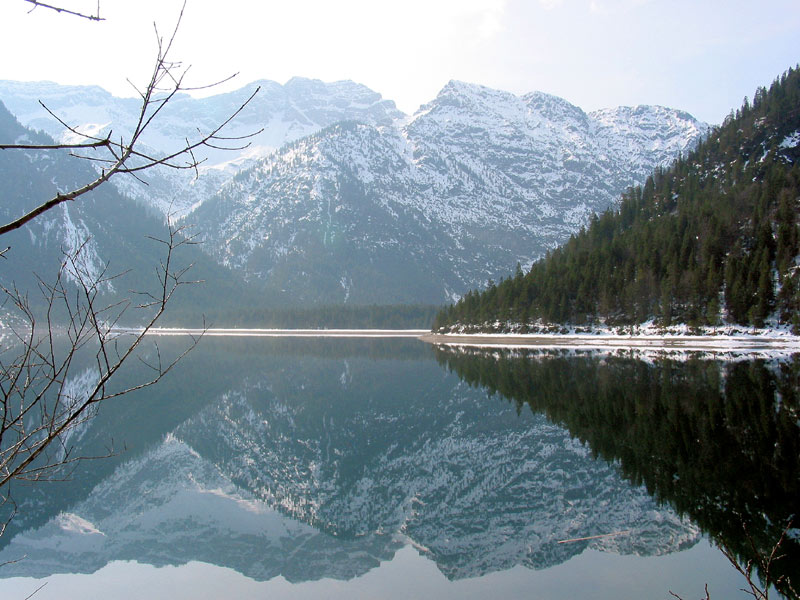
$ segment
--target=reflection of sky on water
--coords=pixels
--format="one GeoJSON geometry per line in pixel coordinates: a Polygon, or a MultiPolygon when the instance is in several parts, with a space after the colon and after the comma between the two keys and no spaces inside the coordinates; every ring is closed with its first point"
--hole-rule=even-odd
{"type": "MultiPolygon", "coordinates": [[[[119,600],[191,598],[195,600],[214,600],[225,597],[240,600],[317,600],[324,598],[332,600],[438,598],[452,597],[461,600],[493,598],[524,598],[540,600],[561,600],[565,598],[581,598],[585,600],[618,600],[622,598],[669,598],[670,589],[685,598],[700,597],[707,582],[712,597],[740,598],[742,583],[719,551],[703,541],[691,549],[662,557],[623,556],[588,550],[565,563],[543,571],[532,571],[521,566],[473,579],[448,581],[435,565],[408,545],[396,553],[393,559],[357,578],[347,581],[327,579],[292,584],[282,577],[259,583],[232,570],[198,562],[159,568],[133,562],[113,562],[93,575],[57,575],[47,579],[47,585],[34,596],[39,600],[83,600],[88,597],[105,597],[119,600]]],[[[42,584],[42,580],[18,578],[0,582],[4,597],[24,598],[42,584]]]]}

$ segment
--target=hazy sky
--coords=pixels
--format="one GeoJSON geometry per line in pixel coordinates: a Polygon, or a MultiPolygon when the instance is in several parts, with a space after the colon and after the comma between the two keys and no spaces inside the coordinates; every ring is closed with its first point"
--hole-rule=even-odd
{"type": "MultiPolygon", "coordinates": [[[[221,92],[260,78],[284,83],[294,75],[330,80],[353,79],[396,101],[400,109],[410,113],[434,97],[449,79],[459,79],[521,94],[538,90],[561,96],[586,110],[620,105],[659,104],[684,109],[706,122],[718,123],[759,85],[767,85],[784,70],[800,62],[800,0],[393,0],[189,0],[173,57],[191,65],[191,82],[200,85],[239,71],[236,83],[220,88],[221,92]]],[[[1,0],[0,5],[0,79],[35,80],[45,79],[70,84],[97,84],[118,95],[133,95],[126,78],[139,82],[145,80],[155,54],[154,20],[164,34],[172,28],[184,0],[100,0],[101,14],[108,20],[96,23],[39,8],[29,13],[30,5],[22,0],[1,0]]],[[[97,0],[47,0],[65,7],[88,11],[96,9],[97,0]]]]}

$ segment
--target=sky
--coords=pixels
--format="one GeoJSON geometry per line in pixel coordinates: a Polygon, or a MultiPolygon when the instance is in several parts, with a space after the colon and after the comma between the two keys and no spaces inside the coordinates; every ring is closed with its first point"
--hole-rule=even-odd
{"type": "MultiPolygon", "coordinates": [[[[349,79],[368,86],[409,114],[433,98],[449,80],[456,79],[521,94],[538,90],[560,96],[587,111],[620,105],[657,104],[685,110],[701,120],[717,125],[760,85],[768,86],[781,73],[800,62],[800,0],[394,0],[188,0],[172,56],[190,67],[188,81],[200,87],[238,72],[236,79],[214,89],[225,92],[260,78],[284,83],[295,75],[330,81],[349,79]]],[[[156,29],[166,37],[174,27],[184,0],[99,0],[101,22],[93,22],[32,5],[24,0],[1,0],[0,5],[0,79],[98,85],[122,97],[135,95],[129,82],[146,82],[156,54],[156,29]]],[[[88,14],[97,10],[98,0],[46,0],[50,3],[88,14]]]]}

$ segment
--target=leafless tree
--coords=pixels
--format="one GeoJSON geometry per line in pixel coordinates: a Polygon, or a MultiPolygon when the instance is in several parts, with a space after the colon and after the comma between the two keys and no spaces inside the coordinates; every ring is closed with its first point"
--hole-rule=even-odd
{"type": "MultiPolygon", "coordinates": [[[[109,384],[114,377],[142,343],[146,335],[154,326],[179,288],[192,282],[185,277],[189,267],[175,267],[175,252],[194,241],[182,227],[170,226],[166,240],[151,238],[165,247],[165,259],[157,266],[158,284],[156,291],[143,294],[143,300],[134,306],[127,300],[109,302],[101,300],[103,287],[115,276],[87,273],[82,259],[86,244],[65,256],[54,282],[39,281],[39,286],[46,302],[40,320],[24,292],[2,286],[2,292],[22,317],[23,326],[8,329],[0,355],[0,505],[13,506],[10,490],[14,481],[35,481],[64,477],[69,466],[78,461],[100,457],[75,456],[71,438],[76,429],[93,417],[100,403],[153,385],[163,378],[201,338],[193,336],[183,352],[168,359],[163,358],[156,347],[155,361],[143,363],[151,370],[151,377],[122,389],[109,384]],[[131,307],[148,312],[146,322],[131,333],[116,326],[131,307]]],[[[0,535],[13,514],[12,510],[6,512],[4,523],[0,524],[0,535]]]]}
{"type": "MultiPolygon", "coordinates": [[[[28,293],[10,285],[0,285],[5,308],[16,314],[15,324],[0,331],[0,504],[8,520],[15,513],[11,492],[13,482],[62,477],[65,468],[89,457],[76,455],[70,436],[94,415],[101,402],[156,384],[186,352],[166,359],[155,346],[155,361],[144,363],[151,368],[151,378],[123,388],[111,384],[125,363],[132,358],[181,286],[188,284],[187,267],[177,267],[176,252],[195,241],[184,226],[176,226],[168,219],[168,231],[162,239],[150,238],[164,247],[164,255],[156,270],[155,290],[142,294],[138,303],[129,299],[109,301],[103,292],[117,276],[85,268],[86,243],[66,254],[53,281],[37,280],[44,302],[30,303],[28,293]],[[140,327],[120,332],[119,320],[133,310],[141,310],[140,327]],[[79,386],[74,385],[77,376],[84,372],[87,356],[90,362],[89,377],[79,386]]],[[[66,153],[94,164],[97,177],[70,190],[59,192],[0,227],[0,236],[21,227],[64,202],[73,201],[108,182],[112,177],[128,175],[142,181],[142,174],[155,166],[196,171],[202,160],[196,153],[204,148],[243,150],[250,136],[225,137],[222,130],[241,112],[258,90],[235,111],[210,131],[198,131],[195,139],[185,139],[182,148],[159,157],[141,150],[140,139],[178,92],[193,90],[184,83],[188,69],[169,57],[183,14],[183,8],[170,37],[162,39],[156,28],[157,54],[150,78],[144,87],[135,87],[140,99],[138,118],[130,136],[114,138],[110,131],[104,138],[85,134],[44,107],[66,130],[78,138],[76,143],[57,143],[42,145],[0,144],[0,149],[66,153]]],[[[31,0],[25,0],[33,5],[99,21],[99,3],[96,15],[87,15],[31,0]]],[[[199,338],[191,338],[186,351],[196,344],[199,338]]],[[[0,535],[4,532],[7,521],[0,524],[0,535]]],[[[7,248],[0,253],[7,259],[7,248]]]]}

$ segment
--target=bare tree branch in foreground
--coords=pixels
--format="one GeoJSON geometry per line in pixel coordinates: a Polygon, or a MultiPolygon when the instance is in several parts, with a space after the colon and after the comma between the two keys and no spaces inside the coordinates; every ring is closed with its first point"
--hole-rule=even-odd
{"type": "MultiPolygon", "coordinates": [[[[12,486],[17,482],[65,478],[78,461],[101,457],[81,456],[75,449],[81,426],[94,416],[101,402],[157,384],[200,339],[192,336],[185,351],[172,358],[164,358],[156,345],[154,360],[144,364],[152,370],[149,379],[125,386],[118,384],[120,368],[134,356],[178,289],[191,282],[186,279],[188,267],[176,267],[175,251],[196,242],[184,227],[176,227],[168,217],[166,239],[151,238],[164,246],[164,256],[156,268],[158,283],[154,291],[142,294],[143,301],[135,307],[130,300],[107,300],[112,282],[118,278],[102,270],[99,274],[87,266],[88,240],[64,256],[53,282],[37,279],[41,301],[31,303],[27,293],[10,284],[0,285],[0,306],[16,325],[0,324],[0,510],[0,536],[18,509],[12,498],[12,486]],[[143,327],[121,333],[114,329],[132,308],[143,312],[143,327]]],[[[78,139],[78,143],[42,145],[0,144],[0,150],[66,152],[95,164],[97,177],[73,189],[61,192],[0,227],[0,236],[21,227],[62,203],[75,199],[103,185],[119,173],[140,179],[143,172],[156,166],[195,170],[203,162],[195,153],[203,148],[242,150],[251,135],[227,137],[221,131],[245,108],[257,91],[219,125],[206,132],[198,130],[196,139],[186,139],[180,150],[156,157],[140,150],[143,135],[177,93],[194,89],[183,84],[188,68],[170,59],[170,53],[184,11],[167,41],[156,32],[158,52],[147,86],[137,90],[141,103],[136,124],[127,138],[99,137],[82,133],[44,108],[78,139]]],[[[88,18],[93,17],[30,0],[33,5],[88,18]]],[[[0,257],[8,259],[7,249],[0,251],[0,257]]]]}
{"type": "Polygon", "coordinates": [[[134,353],[165,310],[173,295],[181,286],[192,283],[185,278],[188,267],[176,267],[174,254],[180,247],[195,243],[183,228],[169,227],[167,239],[157,241],[166,247],[165,257],[157,269],[158,285],[155,292],[144,293],[145,301],[133,308],[147,310],[148,316],[143,327],[132,334],[117,334],[113,328],[132,306],[130,301],[101,304],[101,291],[112,278],[105,273],[89,276],[81,261],[85,244],[73,253],[66,255],[54,283],[39,282],[45,305],[43,321],[37,320],[28,298],[18,290],[1,287],[7,303],[11,302],[25,325],[11,329],[11,343],[4,343],[0,358],[0,504],[11,503],[10,488],[13,481],[36,481],[63,477],[63,469],[78,461],[96,457],[76,456],[70,438],[76,429],[93,417],[99,403],[153,385],[163,378],[198,342],[201,336],[192,336],[187,348],[176,357],[165,360],[156,346],[156,360],[146,364],[151,370],[151,376],[144,381],[122,388],[111,387],[108,383],[134,353]],[[84,374],[82,385],[74,385],[76,375],[84,374]]]}
{"type": "MultiPolygon", "coordinates": [[[[715,541],[714,543],[728,560],[733,568],[744,577],[747,587],[740,590],[755,600],[769,600],[771,590],[776,590],[784,597],[794,599],[800,599],[800,594],[794,586],[794,582],[784,574],[775,575],[775,567],[777,562],[788,557],[782,547],[786,542],[792,529],[793,523],[791,518],[768,554],[761,550],[742,519],[742,525],[745,537],[750,547],[751,557],[746,560],[740,560],[735,551],[725,541],[715,541]]],[[[703,600],[711,600],[707,583],[703,600]]],[[[679,600],[684,599],[670,590],[670,595],[679,600]]]]}
{"type": "Polygon", "coordinates": [[[735,569],[744,576],[749,588],[740,590],[751,596],[756,600],[769,600],[770,590],[773,586],[788,598],[800,598],[790,579],[784,575],[776,575],[774,567],[776,562],[786,557],[781,548],[787,540],[787,536],[792,528],[791,519],[781,533],[780,537],[771,549],[768,555],[759,550],[755,540],[743,522],[744,533],[751,549],[752,557],[743,563],[738,560],[733,550],[725,544],[719,544],[719,548],[735,569]],[[759,577],[762,581],[759,586],[759,577]]]}
{"type": "Polygon", "coordinates": [[[198,130],[198,138],[185,140],[185,144],[177,150],[162,156],[154,156],[139,149],[141,138],[153,122],[161,115],[163,110],[177,93],[209,88],[229,80],[236,75],[210,85],[190,88],[183,83],[190,67],[183,67],[182,63],[170,60],[169,55],[183,16],[184,5],[172,35],[166,40],[156,32],[158,50],[156,60],[149,81],[143,89],[133,86],[142,101],[135,126],[128,138],[112,139],[113,131],[103,138],[80,132],[77,128],[64,122],[42,103],[43,108],[67,130],[82,141],[72,144],[32,145],[16,144],[0,144],[0,150],[22,149],[35,150],[68,150],[73,156],[93,162],[100,172],[95,179],[77,188],[59,193],[26,213],[0,227],[0,235],[18,229],[38,216],[64,202],[73,200],[97,188],[118,174],[128,174],[141,181],[141,173],[158,165],[179,170],[192,170],[198,175],[198,167],[205,160],[197,158],[196,151],[206,148],[229,150],[241,150],[249,146],[248,139],[260,133],[264,129],[241,136],[223,136],[223,129],[237,117],[259,91],[260,86],[225,120],[209,131],[198,130]],[[101,151],[102,155],[78,153],[87,149],[101,151]]]}
{"type": "Polygon", "coordinates": [[[98,0],[96,12],[95,14],[86,14],[61,7],[44,3],[37,0],[22,0],[34,6],[28,11],[31,12],[39,7],[46,8],[58,12],[94,21],[102,21],[106,19],[100,17],[100,2],[98,0]]]}

